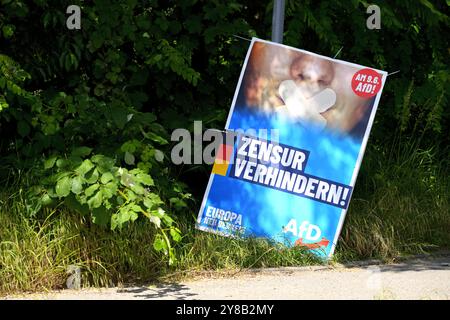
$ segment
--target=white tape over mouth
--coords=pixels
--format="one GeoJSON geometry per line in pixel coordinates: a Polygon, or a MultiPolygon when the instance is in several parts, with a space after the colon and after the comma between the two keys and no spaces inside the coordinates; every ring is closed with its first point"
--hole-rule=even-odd
{"type": "Polygon", "coordinates": [[[306,98],[301,87],[297,86],[293,80],[285,80],[280,83],[278,92],[285,105],[278,107],[277,111],[289,118],[302,122],[312,122],[318,125],[322,130],[327,124],[327,120],[320,114],[326,111],[336,103],[336,94],[332,89],[328,88],[321,91],[310,98],[306,98]]]}

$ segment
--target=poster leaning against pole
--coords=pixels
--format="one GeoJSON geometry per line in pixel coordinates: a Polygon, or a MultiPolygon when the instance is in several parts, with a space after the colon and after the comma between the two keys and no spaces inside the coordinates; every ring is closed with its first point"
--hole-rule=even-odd
{"type": "Polygon", "coordinates": [[[248,235],[270,238],[290,246],[297,245],[306,247],[321,256],[332,256],[344,220],[369,136],[387,73],[383,71],[327,57],[276,43],[253,38],[244,63],[226,124],[226,137],[218,149],[212,171],[197,219],[197,229],[231,236],[248,235]]]}

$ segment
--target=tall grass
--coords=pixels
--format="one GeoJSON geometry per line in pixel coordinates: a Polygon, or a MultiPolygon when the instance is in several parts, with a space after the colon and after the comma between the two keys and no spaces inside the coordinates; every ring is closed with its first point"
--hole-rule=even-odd
{"type": "Polygon", "coordinates": [[[67,270],[70,265],[75,265],[81,267],[82,273],[82,281],[83,285],[108,286],[129,280],[142,278],[149,279],[158,274],[158,269],[164,264],[152,249],[153,236],[149,225],[142,223],[137,224],[118,232],[114,233],[91,224],[88,219],[75,213],[60,209],[52,211],[46,210],[47,217],[30,217],[23,214],[25,202],[15,195],[6,200],[3,196],[0,216],[0,292],[23,291],[31,291],[64,287],[68,275],[67,270]]]}
{"type": "MultiPolygon", "coordinates": [[[[71,264],[82,268],[82,286],[108,286],[132,282],[142,282],[165,279],[188,275],[199,270],[231,270],[235,272],[245,268],[295,266],[318,263],[317,259],[300,248],[287,248],[264,239],[231,239],[194,230],[194,216],[179,217],[178,223],[183,232],[183,240],[176,246],[178,263],[170,268],[164,259],[152,249],[153,235],[152,225],[142,219],[121,230],[113,232],[92,224],[90,218],[68,211],[62,207],[42,210],[37,216],[32,216],[20,186],[27,183],[17,183],[0,192],[0,294],[21,291],[30,291],[63,288],[67,277],[66,271],[71,264]]],[[[342,261],[366,258],[378,258],[391,261],[400,255],[416,253],[450,247],[450,187],[448,163],[435,161],[439,158],[430,150],[420,150],[417,146],[398,142],[384,147],[369,146],[367,151],[335,256],[335,260],[342,261]]],[[[20,179],[31,179],[29,173],[24,173],[20,179]]]]}
{"type": "Polygon", "coordinates": [[[26,202],[19,193],[8,195],[4,192],[0,197],[0,294],[21,291],[31,291],[64,288],[69,265],[76,265],[82,269],[82,286],[112,286],[124,283],[141,283],[160,280],[178,279],[199,270],[231,270],[238,271],[244,268],[269,267],[310,264],[319,260],[299,248],[287,248],[263,239],[232,239],[206,233],[193,229],[194,219],[181,219],[180,226],[184,233],[183,241],[177,246],[178,263],[170,268],[164,258],[152,249],[153,237],[153,226],[145,220],[139,221],[119,231],[111,231],[90,223],[89,218],[63,209],[45,210],[37,217],[26,216],[26,202]]]}
{"type": "Polygon", "coordinates": [[[422,150],[414,143],[395,140],[392,145],[384,148],[374,147],[368,149],[361,170],[360,176],[356,184],[355,191],[337,249],[336,257],[341,260],[348,260],[366,258],[380,258],[386,260],[392,260],[400,255],[426,252],[435,249],[450,249],[450,184],[448,163],[450,159],[444,156],[438,155],[432,150],[422,150]],[[445,160],[436,161],[440,158],[445,160]]]}
{"type": "Polygon", "coordinates": [[[299,247],[289,248],[283,244],[277,243],[268,239],[258,238],[247,238],[243,239],[226,237],[193,229],[194,219],[186,220],[180,224],[185,235],[183,240],[177,247],[179,261],[176,267],[176,272],[218,269],[237,270],[249,268],[256,268],[309,265],[315,263],[320,263],[319,259],[302,248],[299,247]]]}

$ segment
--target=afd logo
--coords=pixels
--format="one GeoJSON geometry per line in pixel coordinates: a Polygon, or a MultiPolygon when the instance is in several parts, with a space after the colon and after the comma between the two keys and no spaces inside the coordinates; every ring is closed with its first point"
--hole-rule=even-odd
{"type": "Polygon", "coordinates": [[[298,239],[295,241],[294,245],[301,246],[311,249],[327,248],[330,242],[329,240],[324,237],[319,241],[317,241],[322,235],[321,229],[316,225],[309,223],[309,221],[303,221],[299,226],[296,219],[291,219],[287,225],[283,229],[283,233],[290,233],[298,239]],[[309,242],[305,242],[306,239],[309,242]]]}
{"type": "Polygon", "coordinates": [[[283,228],[283,232],[286,233],[291,233],[297,238],[301,238],[310,241],[315,241],[319,239],[322,233],[320,228],[316,225],[309,223],[309,221],[303,221],[299,226],[296,219],[291,219],[287,225],[283,228]]]}

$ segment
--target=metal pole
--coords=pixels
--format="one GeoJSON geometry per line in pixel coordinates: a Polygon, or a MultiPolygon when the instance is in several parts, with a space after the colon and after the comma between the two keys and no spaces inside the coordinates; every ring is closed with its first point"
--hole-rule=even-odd
{"type": "Polygon", "coordinates": [[[272,40],[273,42],[282,43],[283,39],[284,18],[285,4],[285,0],[274,0],[273,9],[272,30],[272,40]]]}

